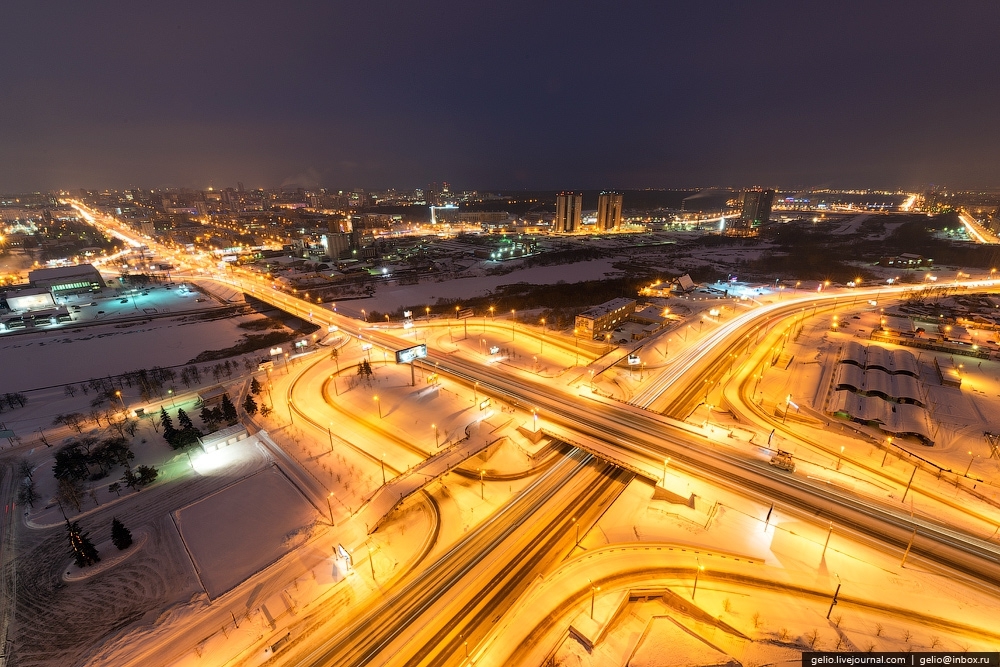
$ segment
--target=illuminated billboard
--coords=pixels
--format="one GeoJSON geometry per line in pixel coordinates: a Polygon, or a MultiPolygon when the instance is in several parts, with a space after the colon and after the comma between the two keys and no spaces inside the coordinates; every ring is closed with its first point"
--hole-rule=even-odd
{"type": "Polygon", "coordinates": [[[397,351],[395,354],[397,364],[410,363],[419,358],[423,358],[427,356],[427,348],[425,344],[422,344],[397,351]]]}

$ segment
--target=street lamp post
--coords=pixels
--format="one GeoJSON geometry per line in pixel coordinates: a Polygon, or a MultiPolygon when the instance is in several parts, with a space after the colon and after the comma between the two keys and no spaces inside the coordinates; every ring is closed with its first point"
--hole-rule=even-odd
{"type": "Polygon", "coordinates": [[[383,487],[386,483],[386,477],[385,473],[384,460],[385,454],[384,452],[380,460],[382,476],[383,482],[382,481],[383,487]]]}
{"type": "Polygon", "coordinates": [[[123,411],[123,412],[128,410],[127,409],[123,400],[121,391],[116,391],[115,394],[116,396],[120,401],[122,405],[123,411]]]}
{"type": "Polygon", "coordinates": [[[176,407],[176,404],[174,398],[174,394],[173,389],[168,389],[168,396],[170,397],[172,404],[172,406],[176,407]]]}
{"type": "Polygon", "coordinates": [[[593,621],[596,592],[600,590],[600,587],[594,585],[591,579],[588,579],[591,585],[591,589],[592,595],[590,616],[593,621]]]}
{"type": "Polygon", "coordinates": [[[704,566],[700,566],[700,561],[695,571],[695,575],[692,593],[692,600],[694,600],[697,588],[699,576],[702,571],[704,571],[704,566]]]}
{"type": "Polygon", "coordinates": [[[432,424],[432,428],[434,432],[435,442],[435,447],[439,447],[439,440],[438,429],[435,422],[435,424],[432,424]]]}
{"type": "Polygon", "coordinates": [[[963,476],[968,477],[969,473],[971,469],[971,466],[975,458],[975,455],[970,451],[967,453],[971,456],[969,463],[965,472],[963,476]]]}
{"type": "Polygon", "coordinates": [[[540,338],[540,354],[543,353],[544,346],[545,330],[545,324],[546,322],[544,318],[541,319],[542,330],[542,334],[540,338]]]}
{"type": "Polygon", "coordinates": [[[331,451],[331,455],[334,451],[334,446],[332,434],[332,423],[331,421],[328,427],[328,433],[331,451]]]}
{"type": "Polygon", "coordinates": [[[474,389],[474,403],[478,401],[478,397],[477,390],[479,382],[475,381],[473,389],[474,389]]]}
{"type": "Polygon", "coordinates": [[[516,310],[512,309],[511,311],[512,319],[512,341],[515,339],[516,331],[515,332],[516,318],[516,310]]]}
{"type": "Polygon", "coordinates": [[[841,446],[839,456],[838,454],[837,470],[839,470],[841,466],[842,460],[843,455],[845,448],[844,446],[841,446]]]}
{"type": "Polygon", "coordinates": [[[481,494],[481,499],[484,500],[484,470],[480,469],[481,494]]]}
{"type": "Polygon", "coordinates": [[[334,519],[332,509],[331,497],[333,496],[332,491],[327,497],[328,509],[330,518],[331,526],[334,526],[334,519]]]}
{"type": "Polygon", "coordinates": [[[790,408],[791,398],[790,393],[786,398],[786,409],[783,414],[782,424],[785,424],[787,417],[788,412],[790,408]]]}
{"type": "Polygon", "coordinates": [[[380,419],[382,419],[381,407],[380,403],[379,398],[376,394],[374,397],[375,404],[376,403],[379,416],[380,419]]]}

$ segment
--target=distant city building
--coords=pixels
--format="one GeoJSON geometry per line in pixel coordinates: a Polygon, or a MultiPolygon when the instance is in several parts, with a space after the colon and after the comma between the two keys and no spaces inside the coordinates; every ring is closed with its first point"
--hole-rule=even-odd
{"type": "Polygon", "coordinates": [[[580,334],[589,334],[591,338],[597,337],[600,333],[614,329],[617,325],[625,321],[636,310],[636,300],[625,298],[617,298],[602,304],[591,308],[576,316],[575,325],[580,334]]]}
{"type": "Polygon", "coordinates": [[[598,231],[605,231],[620,230],[622,217],[622,194],[613,192],[602,192],[599,196],[596,223],[598,231]]]}
{"type": "Polygon", "coordinates": [[[738,236],[751,236],[756,234],[756,228],[768,222],[770,216],[774,198],[774,190],[756,188],[742,192],[740,215],[727,226],[725,231],[727,235],[738,236]]]}
{"type": "Polygon", "coordinates": [[[553,229],[558,233],[573,233],[579,230],[581,222],[582,202],[582,194],[567,192],[562,192],[557,195],[555,224],[553,229]]]}

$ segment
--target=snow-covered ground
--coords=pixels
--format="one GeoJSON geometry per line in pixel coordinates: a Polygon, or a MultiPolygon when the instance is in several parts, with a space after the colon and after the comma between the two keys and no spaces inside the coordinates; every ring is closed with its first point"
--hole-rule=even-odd
{"type": "MultiPolygon", "coordinates": [[[[554,266],[541,266],[515,270],[503,275],[479,275],[482,271],[457,279],[424,281],[417,285],[400,285],[396,283],[386,286],[380,286],[374,297],[337,302],[337,311],[361,319],[363,309],[367,312],[392,312],[399,308],[412,307],[420,317],[425,307],[434,307],[438,300],[460,299],[487,295],[499,286],[519,283],[542,284],[553,284],[562,281],[569,283],[591,280],[599,280],[619,272],[612,266],[614,259],[601,259],[554,266]]],[[[490,265],[500,265],[492,261],[490,265]]]]}

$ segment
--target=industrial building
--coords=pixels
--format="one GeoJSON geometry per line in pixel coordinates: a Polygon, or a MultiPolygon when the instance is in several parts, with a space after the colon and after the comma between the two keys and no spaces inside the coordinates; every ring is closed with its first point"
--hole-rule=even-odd
{"type": "Polygon", "coordinates": [[[606,331],[610,331],[623,322],[636,310],[636,299],[617,298],[603,304],[595,306],[576,316],[575,325],[580,334],[588,333],[593,338],[606,331]]]}
{"type": "Polygon", "coordinates": [[[52,268],[35,269],[29,272],[29,283],[35,288],[46,288],[50,290],[54,298],[71,294],[77,294],[99,291],[105,287],[104,281],[97,269],[91,264],[76,265],[52,268]]]}

